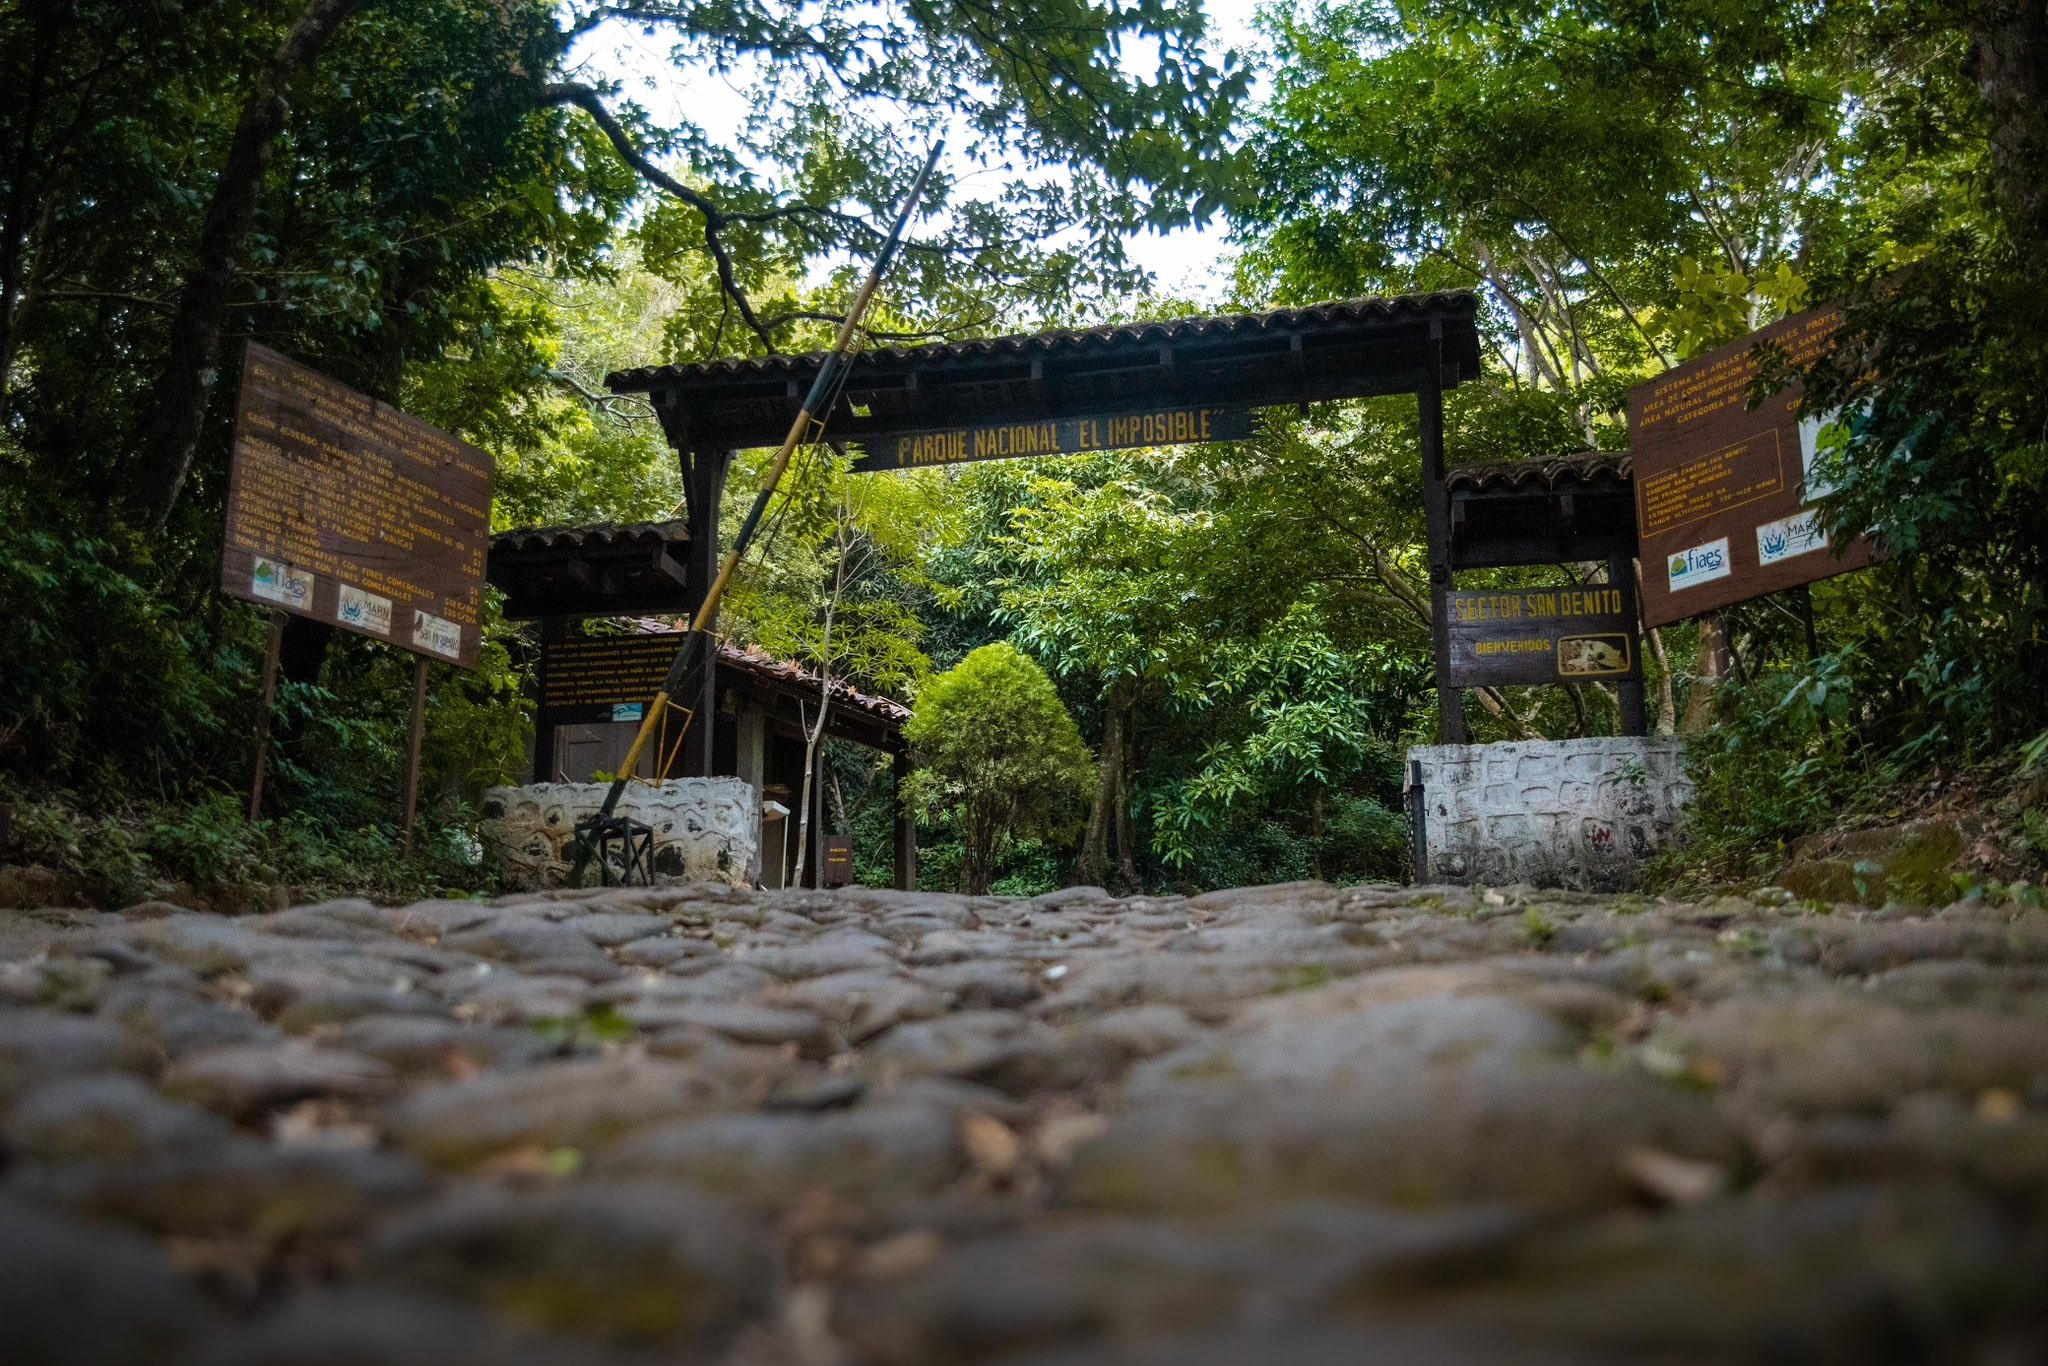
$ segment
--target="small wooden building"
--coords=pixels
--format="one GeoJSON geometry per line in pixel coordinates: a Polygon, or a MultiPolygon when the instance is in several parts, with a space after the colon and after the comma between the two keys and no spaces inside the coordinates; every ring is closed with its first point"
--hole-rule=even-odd
{"type": "MultiPolygon", "coordinates": [[[[660,685],[683,638],[681,628],[651,614],[680,615],[688,609],[685,563],[690,535],[686,522],[516,530],[493,539],[488,580],[504,593],[507,618],[538,620],[541,636],[533,781],[585,782],[618,772],[630,748],[645,704],[660,685]]],[[[711,674],[712,715],[693,718],[686,739],[677,715],[642,753],[637,776],[737,776],[751,784],[761,805],[761,877],[764,887],[782,887],[796,864],[805,763],[805,736],[827,694],[818,676],[794,664],[727,641],[719,646],[711,674]]],[[[909,768],[902,733],[909,709],[834,680],[823,736],[889,753],[899,785],[909,768]]],[[[822,744],[811,781],[805,885],[819,885],[832,827],[822,744]]],[[[916,885],[915,823],[899,815],[895,851],[896,884],[907,889],[916,885]]]]}

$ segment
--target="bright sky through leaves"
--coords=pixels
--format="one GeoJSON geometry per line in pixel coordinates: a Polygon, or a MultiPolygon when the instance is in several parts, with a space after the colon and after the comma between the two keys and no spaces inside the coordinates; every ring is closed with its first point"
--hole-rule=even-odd
{"type": "MultiPolygon", "coordinates": [[[[673,66],[665,36],[644,34],[638,25],[614,20],[593,33],[577,51],[588,77],[619,82],[623,96],[644,106],[656,123],[667,125],[686,119],[729,146],[740,146],[744,124],[753,107],[741,76],[679,69],[673,66]]],[[[1206,304],[1218,304],[1228,290],[1230,253],[1226,225],[1219,219],[1204,226],[1138,234],[1130,239],[1131,256],[1154,274],[1160,293],[1206,304]]],[[[1212,53],[1233,49],[1250,56],[1264,46],[1252,25],[1261,0],[1202,0],[1211,25],[1209,40],[1212,53]]]]}

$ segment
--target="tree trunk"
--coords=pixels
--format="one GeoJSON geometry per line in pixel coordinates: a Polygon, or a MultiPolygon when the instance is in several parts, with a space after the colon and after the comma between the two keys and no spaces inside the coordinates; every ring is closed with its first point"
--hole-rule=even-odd
{"type": "Polygon", "coordinates": [[[1104,730],[1098,763],[1098,780],[1090,811],[1087,830],[1077,864],[1076,875],[1080,885],[1105,886],[1109,873],[1110,845],[1122,788],[1123,739],[1128,687],[1127,682],[1121,679],[1111,685],[1104,698],[1104,730]]]}
{"type": "Polygon", "coordinates": [[[1971,44],[1968,67],[1989,112],[1992,183],[2015,245],[2034,250],[2048,238],[2048,0],[1978,0],[1969,17],[1971,44]]]}
{"type": "MultiPolygon", "coordinates": [[[[799,848],[789,886],[802,887],[811,845],[810,832],[813,782],[817,767],[817,751],[829,711],[829,675],[821,689],[823,696],[815,725],[807,726],[805,736],[805,770],[801,786],[797,822],[799,848]]],[[[802,719],[802,707],[800,702],[800,723],[802,719]]]]}
{"type": "Polygon", "coordinates": [[[1114,812],[1114,828],[1119,858],[1119,873],[1129,893],[1142,892],[1142,879],[1138,870],[1136,842],[1131,819],[1130,778],[1133,769],[1129,718],[1128,713],[1121,728],[1122,752],[1119,757],[1114,812]]]}
{"type": "Polygon", "coordinates": [[[256,86],[244,106],[202,230],[195,264],[184,282],[171,326],[170,351],[152,397],[150,425],[142,441],[142,463],[126,494],[130,515],[152,533],[162,529],[186,480],[220,368],[222,335],[238,266],[254,223],[268,169],[288,112],[284,91],[292,78],[314,63],[340,26],[364,0],[310,0],[297,22],[257,77],[256,86]]]}
{"type": "MultiPolygon", "coordinates": [[[[798,821],[799,849],[791,885],[801,886],[811,846],[809,829],[812,809],[811,792],[817,765],[817,753],[830,711],[833,664],[832,645],[837,613],[848,581],[850,510],[842,496],[835,528],[836,559],[831,591],[824,605],[823,632],[818,657],[820,705],[815,724],[807,727],[805,734],[805,768],[798,821]]],[[[715,516],[715,510],[704,510],[702,515],[715,516]]]]}
{"type": "Polygon", "coordinates": [[[1311,877],[1320,882],[1324,877],[1323,850],[1326,828],[1325,790],[1319,785],[1312,790],[1310,808],[1310,827],[1311,877]]]}
{"type": "Polygon", "coordinates": [[[1634,560],[1633,567],[1637,626],[1658,666],[1658,711],[1654,729],[1656,735],[1666,737],[1677,733],[1677,713],[1674,683],[1661,629],[1644,626],[1641,612],[1644,593],[1644,582],[1640,560],[1634,560]]]}
{"type": "Polygon", "coordinates": [[[971,803],[967,815],[961,876],[961,890],[968,895],[986,895],[992,885],[997,849],[1004,832],[1013,827],[1016,815],[1015,800],[983,795],[971,803]]]}
{"type": "Polygon", "coordinates": [[[1720,689],[1729,674],[1729,658],[1726,631],[1722,612],[1711,612],[1699,618],[1700,645],[1698,662],[1680,730],[1688,735],[1704,732],[1713,725],[1720,689]]]}

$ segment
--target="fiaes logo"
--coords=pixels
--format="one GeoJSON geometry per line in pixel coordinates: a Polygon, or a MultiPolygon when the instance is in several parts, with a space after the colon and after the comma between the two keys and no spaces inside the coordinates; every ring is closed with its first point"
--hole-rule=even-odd
{"type": "Polygon", "coordinates": [[[1713,542],[1671,554],[1668,564],[1669,588],[1673,592],[1727,577],[1732,570],[1728,539],[1724,537],[1713,542]]]}
{"type": "Polygon", "coordinates": [[[259,556],[254,561],[250,589],[254,596],[296,609],[305,610],[310,608],[314,589],[314,576],[309,572],[259,556]]]}

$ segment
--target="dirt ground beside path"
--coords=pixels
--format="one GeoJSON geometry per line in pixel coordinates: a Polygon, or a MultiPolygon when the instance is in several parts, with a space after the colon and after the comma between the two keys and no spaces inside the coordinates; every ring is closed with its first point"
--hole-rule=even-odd
{"type": "Polygon", "coordinates": [[[1814,907],[1774,892],[1688,903],[1545,892],[1299,885],[1119,901],[1085,888],[1028,901],[863,891],[752,894],[712,888],[631,889],[383,907],[348,900],[235,919],[169,906],[0,912],[0,1361],[344,1364],[719,1362],[747,1366],[967,1363],[2042,1361],[2048,1345],[2048,912],[1967,901],[1930,914],[1814,907]]]}

